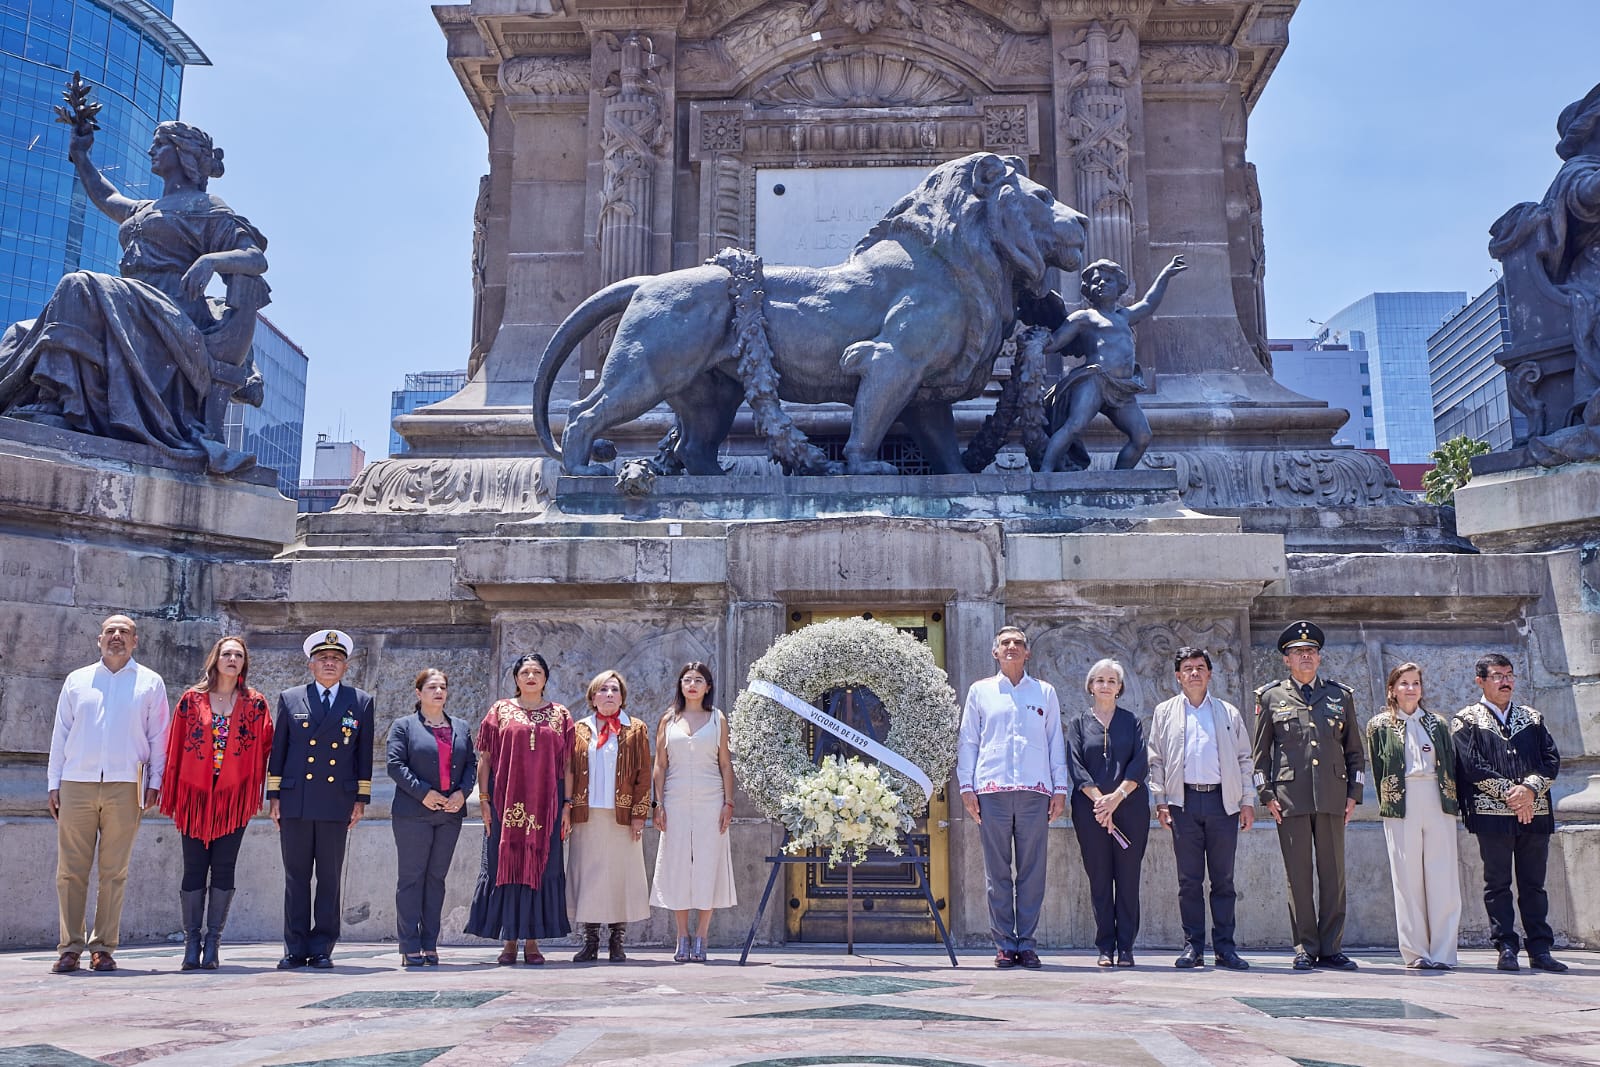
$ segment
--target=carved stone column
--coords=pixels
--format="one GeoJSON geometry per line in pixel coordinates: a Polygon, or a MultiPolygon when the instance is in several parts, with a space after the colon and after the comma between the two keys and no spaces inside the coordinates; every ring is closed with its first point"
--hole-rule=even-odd
{"type": "Polygon", "coordinates": [[[1073,33],[1069,47],[1058,50],[1065,78],[1058,82],[1058,93],[1071,91],[1064,109],[1058,108],[1058,127],[1074,179],[1075,206],[1089,217],[1087,260],[1110,259],[1131,270],[1134,260],[1134,223],[1127,88],[1137,80],[1138,42],[1130,23],[1121,20],[1108,27],[1097,20],[1073,33]]]}
{"type": "MultiPolygon", "coordinates": [[[[683,16],[684,4],[599,6],[585,9],[580,16],[591,35],[591,137],[585,227],[589,255],[588,288],[592,292],[623,278],[670,269],[671,201],[675,98],[672,58],[676,45],[675,25],[683,16]]],[[[590,337],[582,349],[580,394],[591,388],[615,330],[611,323],[590,337]]]]}

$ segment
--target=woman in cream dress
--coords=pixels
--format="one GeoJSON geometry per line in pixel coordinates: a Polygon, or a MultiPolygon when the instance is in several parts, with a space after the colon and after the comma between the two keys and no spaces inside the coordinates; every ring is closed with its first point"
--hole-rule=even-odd
{"type": "Polygon", "coordinates": [[[677,962],[703,962],[712,909],[735,906],[736,901],[728,828],[732,818],[734,781],[726,716],[712,704],[715,683],[708,665],[693,661],[680,670],[671,711],[659,723],[653,781],[658,800],[654,821],[661,835],[656,858],[652,904],[672,910],[677,924],[677,962]],[[689,940],[689,910],[698,910],[695,936],[689,940]]]}

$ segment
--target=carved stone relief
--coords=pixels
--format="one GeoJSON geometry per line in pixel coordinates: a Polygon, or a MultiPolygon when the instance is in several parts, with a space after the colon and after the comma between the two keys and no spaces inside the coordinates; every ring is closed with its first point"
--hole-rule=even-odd
{"type": "Polygon", "coordinates": [[[400,458],[375,461],[364,469],[332,511],[343,514],[390,514],[421,513],[452,514],[483,512],[534,514],[544,511],[549,495],[541,472],[546,460],[525,458],[411,459],[400,458]]]}
{"type": "Polygon", "coordinates": [[[502,36],[503,50],[512,55],[539,54],[559,54],[580,52],[589,46],[589,37],[584,31],[553,31],[507,32],[502,36]]]}
{"type": "MultiPolygon", "coordinates": [[[[925,61],[909,58],[890,49],[864,48],[823,52],[770,76],[749,94],[758,103],[812,106],[816,107],[921,106],[970,101],[972,90],[941,69],[925,61]]],[[[711,132],[703,124],[702,133],[711,132]]]]}
{"type": "Polygon", "coordinates": [[[1214,661],[1214,692],[1236,704],[1248,690],[1240,674],[1242,649],[1234,619],[1200,620],[1125,613],[1095,617],[1076,613],[1072,619],[1023,612],[1010,617],[1028,633],[1032,650],[1028,672],[1055,685],[1065,715],[1087,706],[1084,680],[1090,667],[1103,656],[1117,659],[1127,672],[1126,690],[1118,703],[1147,720],[1154,705],[1178,692],[1172,669],[1172,656],[1185,644],[1206,648],[1214,661]]]}
{"type": "Polygon", "coordinates": [[[1229,46],[1206,44],[1175,44],[1171,45],[1147,45],[1141,51],[1141,78],[1145,84],[1228,82],[1237,71],[1239,58],[1237,50],[1229,46]]]}
{"type": "MultiPolygon", "coordinates": [[[[649,38],[633,34],[621,40],[607,33],[597,37],[597,45],[609,48],[618,55],[618,69],[601,92],[606,101],[600,140],[603,170],[598,228],[601,280],[603,284],[650,272],[649,242],[653,229],[653,191],[656,166],[662,154],[670,128],[665,119],[665,96],[659,74],[667,60],[656,53],[649,38]]],[[[609,336],[600,340],[600,352],[608,348],[609,336]]]]}
{"type": "Polygon", "coordinates": [[[1029,127],[1030,109],[1024,105],[990,105],[982,108],[982,113],[985,147],[996,150],[1013,149],[1025,150],[1036,138],[1031,136],[1029,127]]]}
{"type": "Polygon", "coordinates": [[[742,109],[708,110],[700,111],[700,151],[707,153],[738,153],[744,148],[744,115],[742,109]]]}
{"type": "Polygon", "coordinates": [[[1154,452],[1145,454],[1139,466],[1156,469],[1175,469],[1184,502],[1190,507],[1299,506],[1310,504],[1326,506],[1410,503],[1410,497],[1400,488],[1388,466],[1368,453],[1352,450],[1218,450],[1154,452]]]}
{"type": "Polygon", "coordinates": [[[820,30],[839,28],[857,33],[884,32],[935,40],[972,58],[975,69],[1014,79],[1029,77],[1048,78],[1050,70],[1048,39],[1042,35],[1014,33],[992,17],[958,0],[793,0],[764,6],[741,17],[721,31],[718,44],[702,43],[684,47],[683,68],[686,77],[716,81],[728,70],[756,71],[786,48],[820,30]]]}
{"type": "MultiPolygon", "coordinates": [[[[682,23],[681,32],[687,38],[705,38],[717,33],[729,23],[764,5],[765,0],[705,0],[691,4],[691,10],[682,23]]],[[[819,18],[834,8],[833,21],[849,25],[848,15],[855,15],[856,8],[863,8],[858,18],[875,16],[880,23],[897,16],[909,20],[920,17],[926,22],[926,15],[915,8],[929,9],[938,5],[920,3],[916,0],[880,0],[875,4],[849,0],[819,3],[815,0],[807,0],[807,8],[820,8],[819,18]],[[882,8],[881,12],[870,11],[873,6],[882,8]],[[908,13],[902,7],[912,8],[908,13]]],[[[967,0],[969,6],[997,20],[1012,30],[1028,34],[1043,34],[1048,28],[1035,3],[1028,3],[1023,0],[967,0]]],[[[1137,3],[1148,3],[1148,0],[1133,0],[1137,3]]]]}
{"type": "Polygon", "coordinates": [[[485,329],[484,314],[484,295],[487,273],[487,244],[491,181],[490,175],[482,175],[474,207],[470,270],[471,270],[473,300],[472,305],[471,354],[469,358],[469,375],[477,374],[490,342],[484,335],[490,331],[485,329]]]}
{"type": "Polygon", "coordinates": [[[537,651],[549,661],[551,672],[547,693],[550,698],[566,705],[578,719],[589,713],[583,696],[590,679],[604,669],[616,669],[627,679],[627,712],[650,723],[653,738],[655,721],[669,704],[676,673],[689,660],[710,663],[717,680],[716,705],[729,708],[740,680],[728,666],[718,662],[719,619],[689,619],[665,612],[655,615],[636,614],[617,618],[597,617],[585,623],[560,622],[537,618],[508,618],[502,621],[496,670],[498,679],[520,653],[537,651]]]}
{"type": "Polygon", "coordinates": [[[501,89],[508,94],[558,95],[587,95],[590,87],[590,60],[584,56],[521,56],[507,60],[500,66],[498,78],[501,89]]]}
{"type": "Polygon", "coordinates": [[[1125,91],[1137,70],[1138,41],[1128,23],[1117,23],[1108,28],[1095,21],[1075,34],[1070,45],[1062,51],[1066,87],[1072,89],[1062,130],[1072,164],[1078,207],[1089,216],[1087,260],[1106,259],[1122,264],[1133,263],[1133,209],[1129,160],[1130,135],[1125,91]]]}
{"type": "Polygon", "coordinates": [[[834,0],[814,0],[807,13],[807,23],[814,25],[825,16],[830,16],[851,26],[859,33],[865,34],[876,28],[892,10],[920,29],[923,24],[923,15],[912,0],[834,0]]]}
{"type": "Polygon", "coordinates": [[[1140,31],[1141,37],[1145,42],[1155,42],[1210,41],[1227,38],[1232,33],[1235,23],[1234,18],[1204,18],[1188,17],[1172,19],[1152,19],[1145,23],[1140,31]]]}

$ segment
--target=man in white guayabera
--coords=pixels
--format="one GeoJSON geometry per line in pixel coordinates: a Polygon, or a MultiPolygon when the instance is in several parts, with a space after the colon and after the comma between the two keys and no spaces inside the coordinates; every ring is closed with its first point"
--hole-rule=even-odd
{"type": "Polygon", "coordinates": [[[975,682],[968,691],[960,728],[957,774],[964,808],[980,829],[996,968],[1041,967],[1034,936],[1044,897],[1048,824],[1063,813],[1070,790],[1058,699],[1054,687],[1025,673],[1030,652],[1026,635],[1019,627],[1005,626],[995,636],[993,654],[1001,669],[996,675],[975,682]]]}

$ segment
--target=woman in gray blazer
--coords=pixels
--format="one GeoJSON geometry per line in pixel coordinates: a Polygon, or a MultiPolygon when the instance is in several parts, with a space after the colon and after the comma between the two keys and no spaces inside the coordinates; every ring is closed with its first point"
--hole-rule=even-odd
{"type": "Polygon", "coordinates": [[[391,820],[398,853],[398,882],[396,894],[397,931],[403,968],[439,964],[437,948],[447,875],[465,816],[465,803],[476,783],[476,759],[471,728],[464,719],[444,713],[448,690],[447,676],[439,669],[427,668],[418,673],[414,684],[418,695],[414,713],[394,721],[387,739],[387,770],[397,786],[391,820]]]}

